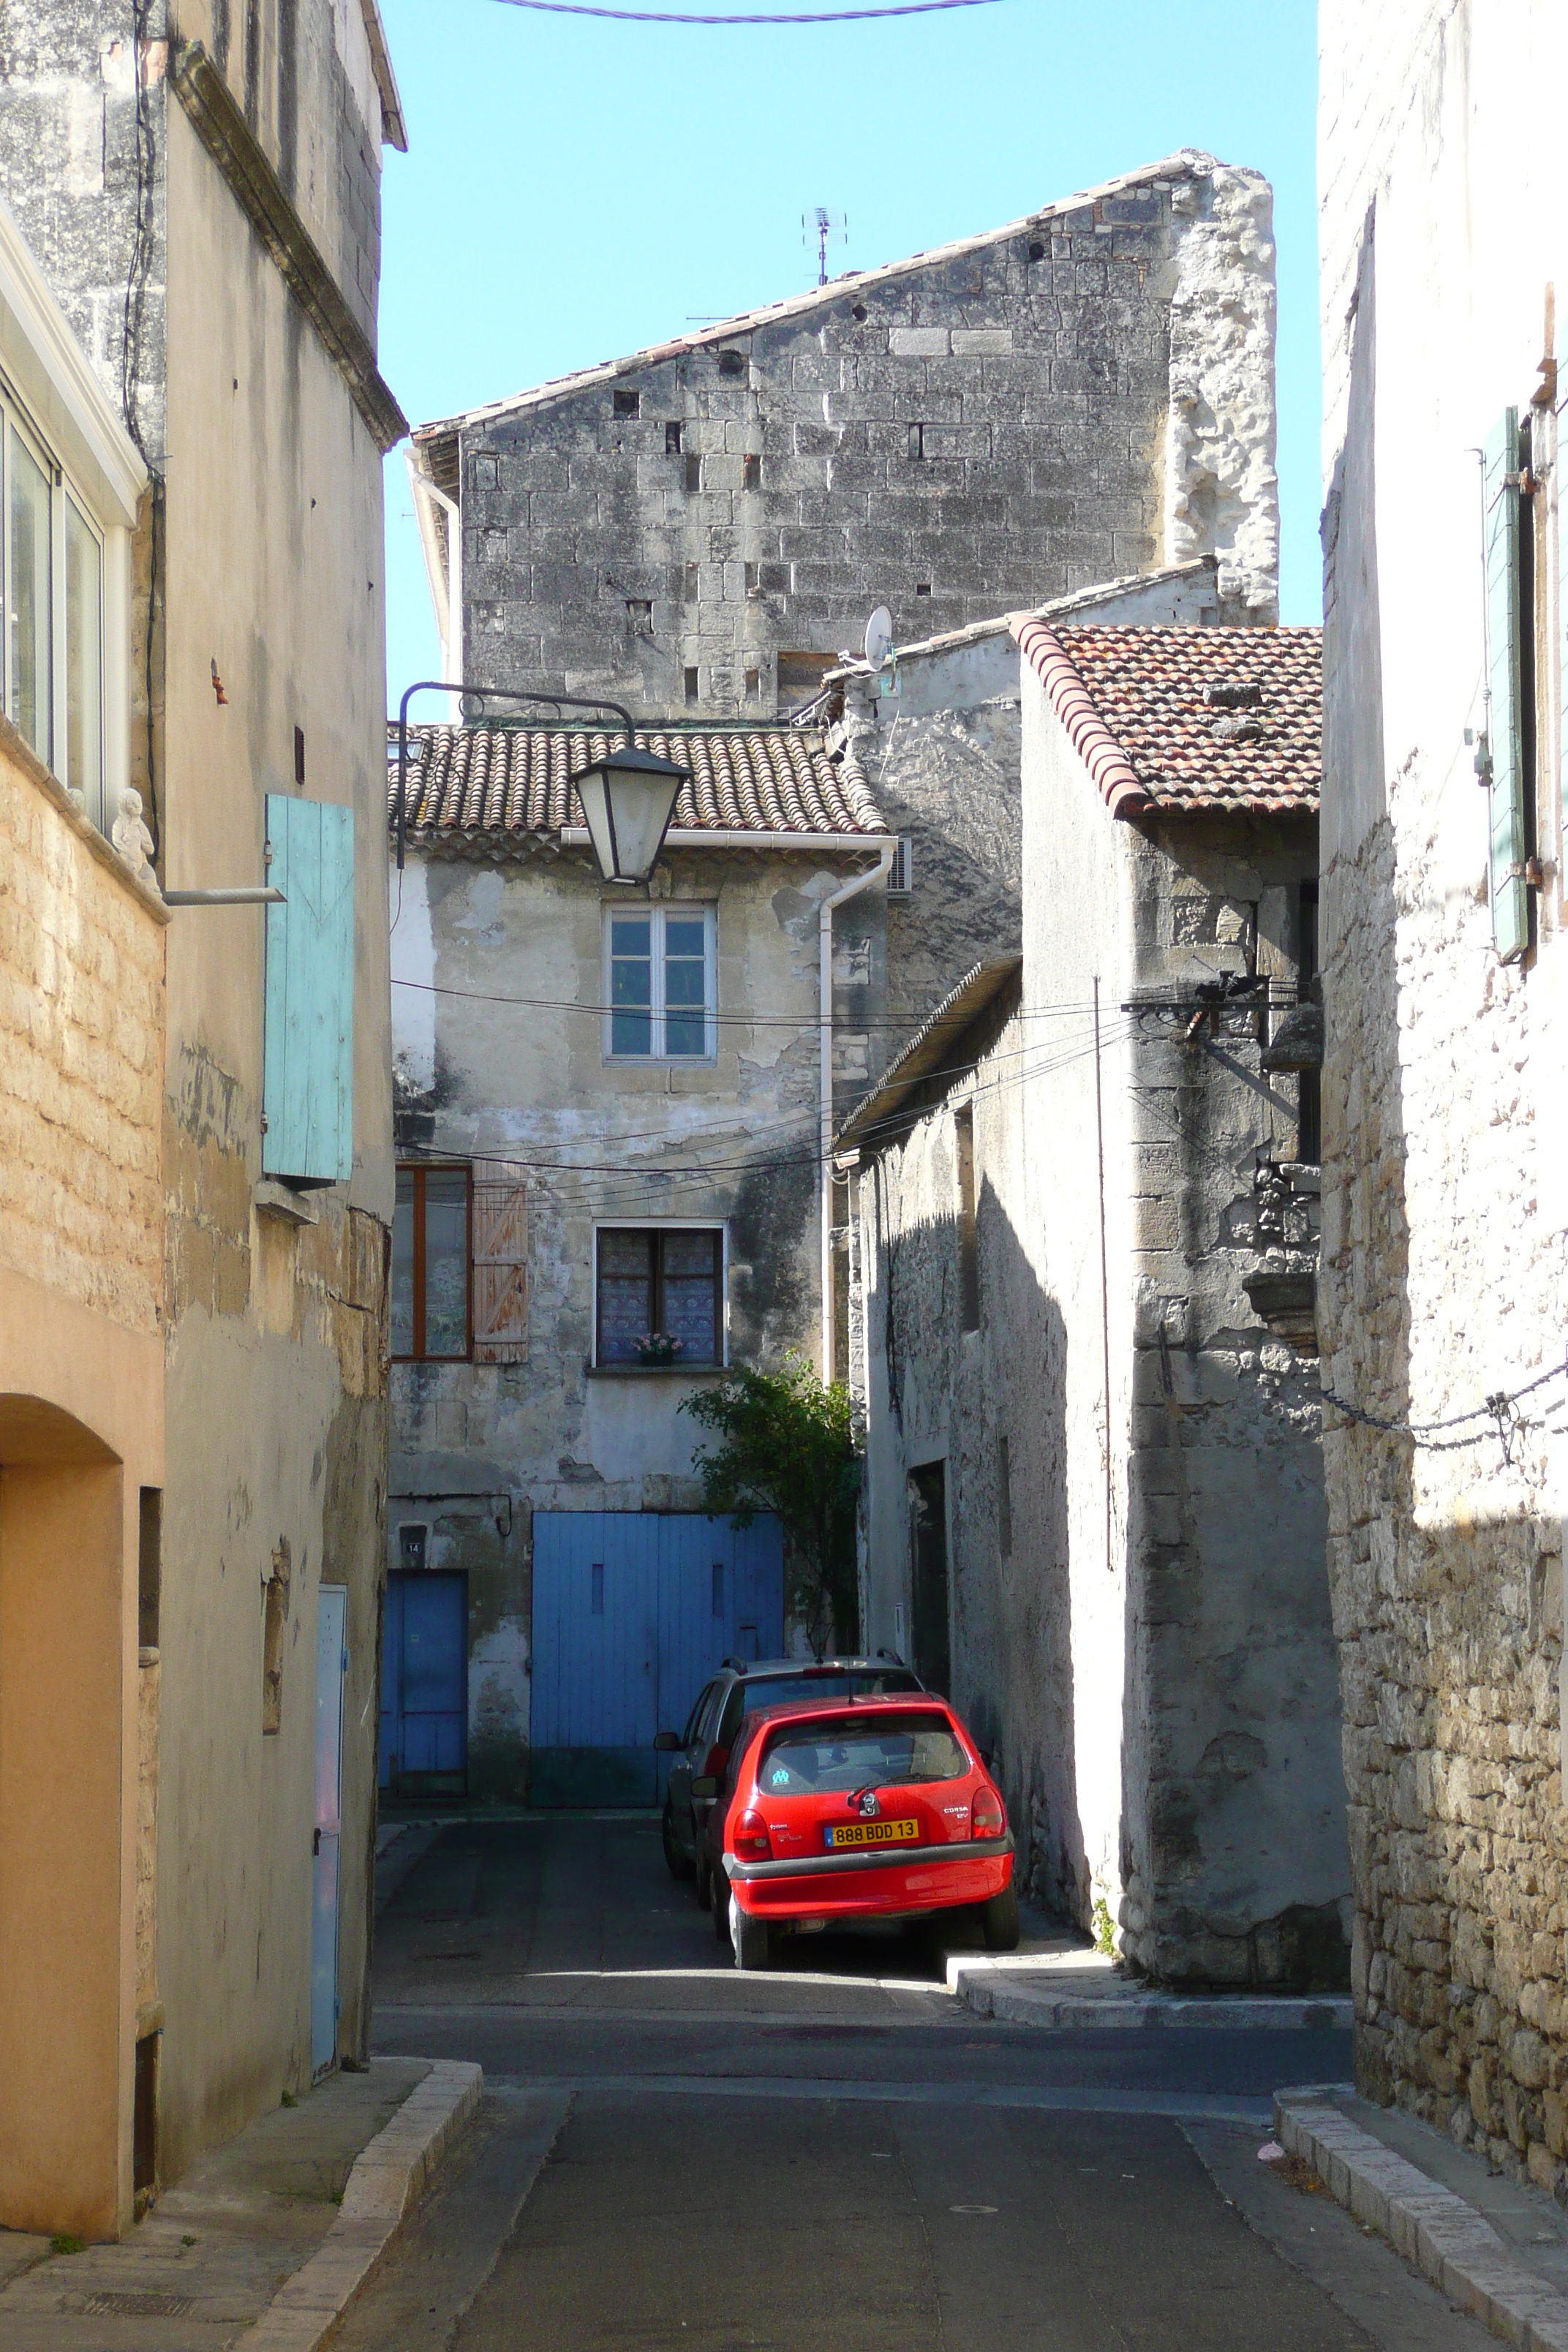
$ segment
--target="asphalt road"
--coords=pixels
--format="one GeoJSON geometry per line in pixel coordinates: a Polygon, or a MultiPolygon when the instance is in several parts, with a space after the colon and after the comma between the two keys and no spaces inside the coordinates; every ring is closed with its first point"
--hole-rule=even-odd
{"type": "Polygon", "coordinates": [[[395,1851],[401,1881],[378,1917],[376,2049],[480,2061],[488,2087],[478,2122],[401,2247],[333,2339],[340,2352],[1473,2352],[1493,2341],[1324,2198],[1293,2189],[1257,2157],[1275,2086],[1348,2076],[1346,2035],[1159,2031],[1050,2034],[977,2020],[950,2000],[936,1952],[897,1935],[802,1938],[777,1970],[742,1978],[724,1960],[708,1919],[664,1868],[655,1821],[642,1817],[541,1816],[412,1832],[395,1851]]]}

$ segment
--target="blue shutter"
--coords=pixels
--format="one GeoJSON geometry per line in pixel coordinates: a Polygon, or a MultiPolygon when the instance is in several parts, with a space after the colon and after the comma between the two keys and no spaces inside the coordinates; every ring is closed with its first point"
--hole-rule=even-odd
{"type": "Polygon", "coordinates": [[[265,1174],[323,1183],[346,1180],[353,1167],[353,814],[346,808],[268,794],[266,817],[272,855],[269,879],[284,893],[286,903],[267,908],[263,1168],[265,1174]]]}
{"type": "Polygon", "coordinates": [[[1489,790],[1489,881],[1495,948],[1501,961],[1514,961],[1525,951],[1529,938],[1528,896],[1522,870],[1526,854],[1521,687],[1521,645],[1519,444],[1518,411],[1507,408],[1487,439],[1483,452],[1485,583],[1488,618],[1490,700],[1489,735],[1491,772],[1489,790]]]}

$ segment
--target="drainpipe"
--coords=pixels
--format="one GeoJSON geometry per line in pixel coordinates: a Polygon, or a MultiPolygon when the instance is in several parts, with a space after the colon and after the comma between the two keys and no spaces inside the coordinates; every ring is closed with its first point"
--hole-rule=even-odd
{"type": "Polygon", "coordinates": [[[819,915],[820,1128],[819,1141],[820,1227],[820,1265],[822,1316],[822,1372],[825,1382],[834,1378],[834,1319],[832,1308],[832,1177],[830,1160],[833,1129],[832,1053],[832,975],[833,915],[838,907],[889,874],[897,851],[897,840],[889,842],[880,849],[877,865],[854,877],[821,902],[819,915]]]}

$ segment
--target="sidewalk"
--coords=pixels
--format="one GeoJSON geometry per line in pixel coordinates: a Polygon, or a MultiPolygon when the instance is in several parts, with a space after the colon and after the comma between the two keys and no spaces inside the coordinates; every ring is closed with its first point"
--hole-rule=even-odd
{"type": "Polygon", "coordinates": [[[311,2352],[375,2266],[403,2220],[419,2200],[444,2151],[479,2103],[480,2069],[414,2058],[384,2058],[363,2073],[336,2074],[294,2107],[274,2110],[202,2158],[123,2241],[73,2253],[53,2253],[49,2241],[0,2231],[0,2352],[311,2352]]]}
{"type": "Polygon", "coordinates": [[[1285,2031],[1349,2029],[1353,2020],[1350,1995],[1283,1996],[1252,1992],[1186,1994],[1161,1990],[1117,1969],[1114,1959],[1065,1935],[1052,1939],[1030,1938],[1032,1948],[1013,1956],[953,1956],[947,1963],[947,1986],[961,2003],[980,2016],[1055,2031],[1165,2028],[1285,2031]]]}
{"type": "Polygon", "coordinates": [[[1455,2304],[1485,2325],[1499,2339],[1531,2352],[1568,2352],[1568,2218],[1549,2193],[1498,2172],[1482,2158],[1457,2147],[1447,2136],[1398,2110],[1384,2110],[1362,2100],[1349,2086],[1316,2086],[1279,2092],[1274,2102],[1276,2138],[1286,2153],[1306,2164],[1360,2222],[1384,2237],[1455,2304]]]}

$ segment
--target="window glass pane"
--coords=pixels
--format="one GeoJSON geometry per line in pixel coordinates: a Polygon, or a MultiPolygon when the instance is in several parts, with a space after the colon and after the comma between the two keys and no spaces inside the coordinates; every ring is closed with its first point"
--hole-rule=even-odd
{"type": "Polygon", "coordinates": [[[599,1297],[599,1362],[637,1362],[636,1339],[650,1335],[652,1328],[652,1235],[647,1233],[602,1231],[598,1242],[599,1297]]]}
{"type": "Polygon", "coordinates": [[[9,658],[10,714],[17,729],[39,757],[52,764],[52,689],[50,655],[50,560],[49,484],[37,462],[13,428],[10,436],[11,482],[10,516],[12,595],[9,658]]]}
{"type": "Polygon", "coordinates": [[[970,1761],[953,1732],[939,1720],[925,1718],[901,1724],[884,1720],[877,1725],[825,1725],[805,1729],[783,1728],[769,1740],[759,1777],[763,1789],[778,1794],[845,1793],[868,1786],[881,1788],[957,1780],[971,1770],[970,1761]]]}
{"type": "Polygon", "coordinates": [[[468,1182],[462,1171],[426,1171],[425,1177],[426,1206],[426,1320],[425,1352],[427,1357],[459,1357],[468,1351],[468,1182]]]}
{"type": "Polygon", "coordinates": [[[681,1341],[678,1360],[686,1363],[709,1363],[716,1361],[718,1237],[710,1233],[688,1234],[671,1233],[661,1236],[663,1254],[663,1328],[681,1341]]]}
{"type": "Polygon", "coordinates": [[[97,537],[68,497],[66,510],[66,539],[67,785],[83,794],[87,814],[104,829],[101,764],[101,550],[97,537]]]}
{"type": "Polygon", "coordinates": [[[390,1305],[391,1350],[394,1355],[410,1355],[414,1348],[414,1225],[416,1177],[412,1171],[398,1171],[396,1178],[390,1305]]]}
{"type": "Polygon", "coordinates": [[[702,1055],[706,1049],[704,1010],[707,1002],[706,973],[707,925],[702,918],[668,918],[665,940],[666,1053],[670,1056],[702,1055]]]}
{"type": "Polygon", "coordinates": [[[614,918],[611,927],[611,1051],[616,1055],[650,1055],[652,1051],[652,926],[649,918],[614,918]],[[640,1013],[628,1008],[645,1007],[640,1013]]]}

